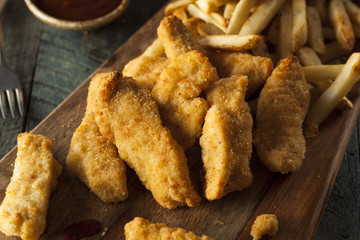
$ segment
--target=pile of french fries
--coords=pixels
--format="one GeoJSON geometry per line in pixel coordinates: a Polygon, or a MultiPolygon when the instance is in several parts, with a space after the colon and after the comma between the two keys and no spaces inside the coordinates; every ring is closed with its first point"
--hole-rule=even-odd
{"type": "MultiPolygon", "coordinates": [[[[356,43],[356,38],[360,38],[360,7],[350,0],[217,0],[176,0],[168,4],[165,9],[165,15],[174,15],[182,19],[185,25],[197,35],[199,43],[206,47],[221,50],[243,51],[251,50],[252,54],[269,57],[275,62],[292,54],[297,56],[303,66],[308,83],[312,93],[312,104],[305,122],[305,135],[309,137],[316,136],[318,132],[318,126],[329,114],[336,107],[342,110],[350,109],[354,106],[346,96],[352,87],[360,79],[360,54],[353,53],[356,43]],[[352,54],[346,64],[337,64],[345,61],[352,54]],[[332,63],[332,65],[322,65],[325,63],[332,63]]],[[[155,41],[145,54],[160,56],[163,52],[160,41],[155,41]]]]}

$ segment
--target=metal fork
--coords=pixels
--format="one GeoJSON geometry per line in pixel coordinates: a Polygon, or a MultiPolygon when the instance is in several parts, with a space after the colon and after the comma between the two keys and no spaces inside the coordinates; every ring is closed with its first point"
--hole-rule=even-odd
{"type": "MultiPolygon", "coordinates": [[[[0,20],[0,110],[3,118],[5,119],[7,111],[6,104],[6,96],[8,102],[11,114],[15,120],[16,102],[17,99],[17,103],[20,115],[23,116],[24,112],[24,107],[23,94],[19,78],[13,71],[9,69],[4,60],[4,56],[2,47],[3,43],[2,34],[2,23],[0,20]],[[17,97],[15,101],[15,96],[17,97]]],[[[7,1],[8,0],[0,0],[0,13],[1,13],[7,1]]]]}

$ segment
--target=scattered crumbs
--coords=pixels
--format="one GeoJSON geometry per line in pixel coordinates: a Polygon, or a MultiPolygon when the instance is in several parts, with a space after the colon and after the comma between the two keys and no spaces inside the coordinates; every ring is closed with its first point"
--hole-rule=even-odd
{"type": "Polygon", "coordinates": [[[53,140],[54,141],[57,139],[54,137],[53,140]]]}
{"type": "Polygon", "coordinates": [[[65,127],[63,123],[61,126],[63,129],[65,127]]]}
{"type": "Polygon", "coordinates": [[[69,128],[70,128],[70,125],[66,126],[69,128]]]}
{"type": "Polygon", "coordinates": [[[320,178],[320,174],[319,175],[318,173],[317,178],[320,178]]]}
{"type": "Polygon", "coordinates": [[[74,121],[73,117],[72,119],[70,119],[71,122],[75,122],[74,121]]]}
{"type": "Polygon", "coordinates": [[[272,207],[275,209],[278,207],[275,205],[272,207]]]}
{"type": "Polygon", "coordinates": [[[223,225],[224,225],[224,222],[223,222],[219,220],[218,219],[217,223],[223,225]]]}
{"type": "Polygon", "coordinates": [[[103,210],[106,212],[109,210],[107,209],[103,210]]]}
{"type": "Polygon", "coordinates": [[[101,237],[105,236],[108,230],[107,226],[106,228],[105,226],[103,233],[102,231],[101,237]]]}
{"type": "Polygon", "coordinates": [[[12,164],[9,166],[13,167],[14,165],[14,163],[10,163],[12,164]]]}

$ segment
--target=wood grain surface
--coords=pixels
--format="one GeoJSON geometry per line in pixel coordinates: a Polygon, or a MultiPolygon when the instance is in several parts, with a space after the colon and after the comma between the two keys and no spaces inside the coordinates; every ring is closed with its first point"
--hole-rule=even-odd
{"type": "MultiPolygon", "coordinates": [[[[196,208],[182,208],[175,210],[167,210],[159,206],[141,184],[132,170],[128,169],[128,187],[131,195],[128,200],[120,204],[104,204],[65,168],[59,182],[59,186],[52,196],[47,219],[48,223],[46,232],[41,239],[64,239],[60,232],[75,220],[94,218],[99,219],[104,227],[110,228],[103,239],[123,239],[123,225],[137,215],[153,221],[165,222],[174,227],[183,227],[196,233],[204,233],[216,239],[249,239],[249,227],[257,214],[273,212],[279,216],[280,229],[276,239],[357,239],[359,235],[359,151],[358,126],[354,131],[341,168],[340,166],[348,142],[359,114],[359,85],[349,98],[355,102],[355,109],[344,113],[334,112],[330,121],[325,122],[318,137],[308,141],[307,157],[299,172],[285,176],[270,173],[261,166],[254,157],[251,166],[255,174],[255,182],[251,187],[243,191],[231,194],[219,201],[210,202],[204,201],[196,208]],[[339,176],[327,206],[325,206],[340,167],[339,176]],[[315,237],[317,227],[325,208],[324,218],[315,237]]],[[[133,1],[124,15],[115,22],[105,28],[85,33],[64,31],[42,24],[31,15],[20,0],[11,0],[6,9],[4,16],[5,53],[8,64],[17,71],[22,79],[28,105],[27,115],[24,119],[0,121],[1,154],[5,154],[16,143],[16,136],[20,131],[32,129],[55,140],[54,149],[55,157],[64,165],[69,143],[72,133],[78,125],[83,115],[88,83],[88,79],[60,105],[55,107],[85,79],[153,13],[166,1],[140,1],[142,5],[133,1]],[[57,108],[36,127],[39,122],[56,107],[57,108]]],[[[154,17],[107,60],[97,71],[121,70],[125,63],[142,52],[155,37],[155,30],[163,15],[161,11],[154,17]]],[[[3,199],[6,187],[12,174],[12,163],[16,154],[16,148],[0,161],[0,199],[3,199]]],[[[198,147],[193,147],[187,152],[193,182],[200,193],[199,181],[201,165],[198,147]]],[[[11,239],[1,234],[0,239],[11,239]]],[[[91,239],[101,238],[97,236],[91,239]]]]}

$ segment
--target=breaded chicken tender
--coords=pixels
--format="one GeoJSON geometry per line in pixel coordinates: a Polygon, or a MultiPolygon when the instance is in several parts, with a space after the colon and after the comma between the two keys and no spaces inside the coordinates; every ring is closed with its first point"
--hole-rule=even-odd
{"type": "Polygon", "coordinates": [[[9,184],[6,190],[6,195],[0,207],[0,231],[9,236],[18,236],[25,240],[31,240],[38,239],[45,229],[46,225],[46,216],[49,202],[50,194],[55,188],[57,184],[57,179],[61,173],[62,167],[54,158],[51,149],[53,142],[44,136],[30,133],[23,133],[18,135],[18,151],[14,166],[13,175],[9,184]]]}
{"type": "Polygon", "coordinates": [[[124,76],[131,77],[137,82],[141,84],[151,91],[153,87],[159,79],[162,72],[165,69],[169,62],[168,58],[163,57],[159,57],[145,56],[142,55],[132,60],[126,64],[122,72],[124,76]]]}
{"type": "Polygon", "coordinates": [[[263,236],[267,235],[271,237],[275,235],[277,233],[278,229],[278,221],[276,215],[270,214],[262,214],[258,216],[257,216],[251,228],[251,232],[250,235],[253,236],[253,240],[258,240],[262,238],[263,236]]]}
{"type": "Polygon", "coordinates": [[[124,201],[128,196],[128,192],[126,182],[126,169],[125,165],[118,155],[115,145],[106,137],[102,135],[95,121],[94,108],[95,98],[95,94],[102,80],[101,73],[93,78],[90,84],[88,93],[87,104],[85,115],[81,123],[74,133],[70,145],[66,161],[67,166],[71,172],[83,182],[104,202],[115,202],[124,201]]]}
{"type": "Polygon", "coordinates": [[[266,57],[254,56],[246,53],[236,52],[211,52],[208,56],[211,63],[216,67],[219,77],[224,78],[230,77],[235,74],[240,74],[248,76],[248,89],[246,95],[247,98],[254,94],[258,92],[264,84],[266,80],[270,75],[273,69],[273,64],[271,59],[266,57]]]}
{"type": "Polygon", "coordinates": [[[304,75],[304,73],[298,59],[294,56],[289,56],[281,61],[270,76],[261,92],[258,100],[256,120],[257,124],[254,136],[254,144],[258,155],[262,163],[271,171],[285,173],[297,171],[305,157],[305,139],[303,133],[302,125],[308,109],[310,101],[310,95],[304,75]]]}
{"type": "Polygon", "coordinates": [[[134,169],[146,188],[151,191],[156,201],[162,206],[166,208],[172,209],[185,204],[192,207],[198,205],[201,199],[194,190],[190,180],[186,157],[183,150],[176,142],[172,136],[168,128],[162,126],[162,124],[157,106],[150,93],[147,89],[137,84],[133,79],[124,77],[119,73],[115,71],[107,74],[101,75],[103,79],[96,95],[95,110],[95,118],[102,134],[107,137],[116,144],[120,157],[126,161],[130,167],[134,169]]]}
{"type": "Polygon", "coordinates": [[[203,129],[203,134],[200,139],[200,144],[202,148],[202,157],[206,174],[204,190],[206,198],[210,200],[218,199],[230,192],[244,189],[251,184],[253,177],[249,165],[252,152],[252,126],[253,122],[249,107],[245,99],[246,89],[248,80],[246,76],[238,75],[234,75],[230,78],[222,79],[214,83],[207,92],[207,100],[211,106],[205,117],[205,123],[203,129]]]}
{"type": "Polygon", "coordinates": [[[168,16],[163,18],[157,30],[158,36],[164,47],[166,56],[172,61],[181,55],[192,50],[196,50],[204,54],[206,53],[201,46],[196,40],[193,34],[183,23],[180,19],[175,16],[168,16]]]}
{"type": "Polygon", "coordinates": [[[181,228],[169,228],[166,224],[162,223],[151,223],[147,220],[139,217],[136,217],[130,222],[126,224],[124,228],[125,230],[125,239],[128,240],[211,240],[208,236],[202,235],[201,237],[196,235],[192,232],[188,232],[181,228]]]}
{"type": "Polygon", "coordinates": [[[177,142],[185,149],[193,145],[196,139],[200,136],[205,116],[208,109],[208,104],[206,100],[200,97],[201,92],[207,89],[210,84],[217,80],[217,74],[215,69],[204,55],[195,50],[182,55],[170,63],[160,76],[160,80],[156,83],[152,91],[152,95],[159,107],[160,113],[165,126],[169,127],[170,130],[177,142]]]}

